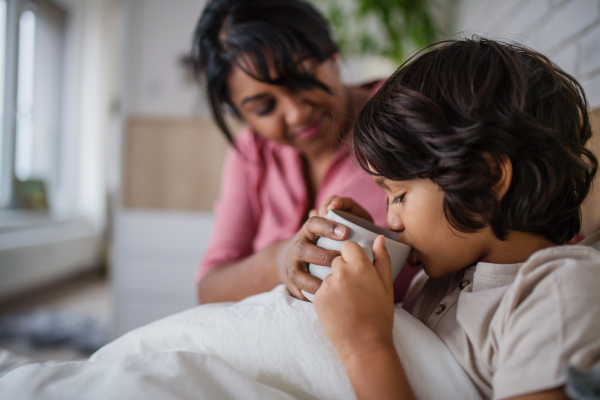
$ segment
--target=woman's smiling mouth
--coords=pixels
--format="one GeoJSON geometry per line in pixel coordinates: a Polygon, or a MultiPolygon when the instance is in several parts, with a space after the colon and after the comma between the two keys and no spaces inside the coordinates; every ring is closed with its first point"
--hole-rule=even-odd
{"type": "Polygon", "coordinates": [[[323,121],[325,117],[323,116],[310,126],[304,130],[299,132],[294,135],[294,138],[301,139],[307,139],[311,138],[317,134],[320,130],[323,121]]]}

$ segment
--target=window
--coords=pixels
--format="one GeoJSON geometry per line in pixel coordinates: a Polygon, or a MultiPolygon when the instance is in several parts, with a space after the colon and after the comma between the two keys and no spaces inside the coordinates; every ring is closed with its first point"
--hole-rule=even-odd
{"type": "Polygon", "coordinates": [[[26,180],[32,178],[33,172],[33,146],[34,124],[34,77],[35,55],[35,32],[36,18],[34,13],[30,10],[26,10],[21,14],[19,22],[18,59],[17,76],[16,121],[15,166],[14,168],[17,179],[22,180],[26,180]]]}
{"type": "Polygon", "coordinates": [[[63,48],[66,14],[62,9],[49,0],[0,0],[0,63],[3,67],[0,71],[0,93],[4,93],[0,116],[6,116],[1,121],[3,150],[0,160],[0,208],[15,207],[23,204],[17,195],[23,187],[33,187],[42,188],[44,196],[50,199],[58,187],[60,150],[57,144],[60,139],[62,91],[63,48]],[[24,186],[23,182],[39,182],[41,186],[24,186]]]}

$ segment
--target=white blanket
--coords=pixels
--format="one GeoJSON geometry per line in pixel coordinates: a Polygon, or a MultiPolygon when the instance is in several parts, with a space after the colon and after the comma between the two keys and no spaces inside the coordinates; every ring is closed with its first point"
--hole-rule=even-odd
{"type": "MultiPolygon", "coordinates": [[[[87,363],[70,363],[47,366],[36,364],[17,368],[0,378],[0,398],[4,399],[4,393],[18,393],[19,387],[36,387],[40,394],[45,385],[67,395],[62,398],[190,398],[282,399],[289,395],[303,399],[355,399],[347,374],[323,330],[311,303],[303,302],[290,297],[282,285],[270,292],[250,297],[240,302],[203,305],[158,321],[133,331],[107,345],[94,354],[87,363]],[[86,396],[74,396],[70,388],[79,388],[86,396]],[[199,397],[199,385],[206,389],[199,397]],[[130,396],[119,396],[129,390],[130,396]]],[[[422,399],[480,399],[479,395],[465,373],[441,340],[430,330],[398,306],[395,311],[394,332],[395,345],[417,398],[422,399]]],[[[57,395],[41,398],[61,398],[57,395]]],[[[34,397],[18,396],[25,399],[34,397]]]]}
{"type": "Polygon", "coordinates": [[[132,355],[104,361],[96,362],[36,363],[22,366],[2,373],[4,367],[17,357],[4,350],[0,350],[0,400],[67,400],[71,399],[84,400],[159,400],[178,399],[187,400],[208,399],[293,400],[291,396],[278,390],[259,383],[236,370],[220,358],[203,353],[186,350],[175,350],[153,353],[132,355]]]}

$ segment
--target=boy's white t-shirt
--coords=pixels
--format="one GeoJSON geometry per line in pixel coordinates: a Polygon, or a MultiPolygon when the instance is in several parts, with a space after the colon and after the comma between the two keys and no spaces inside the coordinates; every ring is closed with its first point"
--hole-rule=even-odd
{"type": "Polygon", "coordinates": [[[436,333],[446,344],[470,377],[484,398],[500,399],[552,389],[565,384],[565,369],[568,363],[590,363],[600,359],[600,253],[589,247],[566,245],[537,251],[523,264],[493,264],[481,262],[455,274],[438,279],[429,279],[420,291],[414,303],[406,308],[436,333]]]}

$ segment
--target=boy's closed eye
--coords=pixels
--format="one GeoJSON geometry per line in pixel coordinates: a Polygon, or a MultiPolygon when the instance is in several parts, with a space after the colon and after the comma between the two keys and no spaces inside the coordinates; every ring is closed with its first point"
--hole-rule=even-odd
{"type": "Polygon", "coordinates": [[[394,197],[390,203],[391,204],[396,204],[401,203],[403,202],[406,195],[406,193],[403,193],[402,195],[395,197],[394,197]]]}

